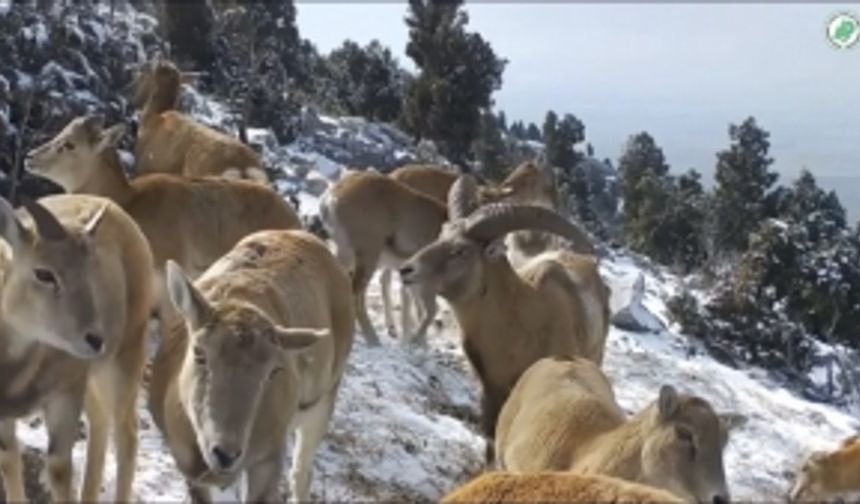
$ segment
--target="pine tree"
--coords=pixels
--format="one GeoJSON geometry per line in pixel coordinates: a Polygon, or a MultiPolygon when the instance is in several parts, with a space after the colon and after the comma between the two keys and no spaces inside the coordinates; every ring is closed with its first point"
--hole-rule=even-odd
{"type": "Polygon", "coordinates": [[[430,0],[410,0],[406,23],[409,29],[409,41],[405,50],[420,71],[419,75],[408,84],[402,119],[405,128],[419,138],[428,138],[437,142],[444,153],[455,162],[462,163],[479,131],[482,111],[492,106],[492,93],[500,87],[506,61],[497,57],[489,44],[479,34],[467,32],[468,16],[462,8],[462,0],[441,3],[430,0]]]}
{"type": "Polygon", "coordinates": [[[619,169],[622,178],[621,183],[623,206],[624,233],[628,240],[637,241],[636,232],[637,223],[639,219],[643,202],[643,191],[639,184],[645,176],[650,174],[659,177],[665,176],[669,168],[666,162],[662,151],[656,144],[653,138],[647,132],[642,132],[629,139],[626,148],[619,161],[619,169]]]}
{"type": "Polygon", "coordinates": [[[526,130],[526,138],[533,141],[542,141],[541,131],[534,122],[529,124],[526,130]]]}
{"type": "Polygon", "coordinates": [[[526,131],[522,121],[514,121],[511,125],[509,129],[510,134],[514,139],[521,140],[526,140],[526,131]]]}
{"type": "Polygon", "coordinates": [[[541,133],[541,137],[548,150],[550,145],[553,144],[558,124],[558,115],[553,111],[551,110],[546,113],[541,133]]]}
{"type": "Polygon", "coordinates": [[[214,12],[208,0],[188,0],[184,1],[166,0],[161,0],[158,10],[161,18],[161,25],[165,32],[165,38],[171,43],[171,56],[184,66],[195,67],[199,69],[208,69],[215,62],[216,56],[213,35],[215,20],[214,12]]]}
{"type": "Polygon", "coordinates": [[[508,132],[508,125],[506,116],[503,110],[499,110],[497,117],[497,124],[499,129],[504,132],[508,132]]]}
{"type": "Polygon", "coordinates": [[[767,195],[772,185],[776,182],[778,175],[768,169],[774,160],[768,156],[769,145],[769,133],[758,126],[754,118],[750,117],[740,125],[730,125],[729,132],[731,143],[730,148],[717,154],[718,160],[716,171],[716,185],[714,197],[715,241],[717,252],[734,253],[743,251],[747,246],[749,234],[756,229],[765,217],[767,195]]]}
{"type": "Polygon", "coordinates": [[[252,0],[239,0],[236,6],[223,11],[218,20],[216,35],[219,57],[214,85],[216,92],[226,95],[242,109],[242,122],[247,126],[261,126],[271,128],[281,141],[289,141],[294,137],[299,106],[288,91],[301,85],[303,79],[309,79],[310,69],[303,67],[307,48],[302,46],[296,25],[296,10],[292,0],[274,0],[263,2],[252,0]]]}
{"type": "Polygon", "coordinates": [[[338,113],[362,116],[373,120],[388,121],[395,120],[400,114],[406,75],[390,51],[374,39],[365,48],[351,41],[346,41],[338,48],[332,51],[324,61],[325,77],[318,79],[317,94],[326,103],[338,113]]]}
{"type": "Polygon", "coordinates": [[[492,112],[485,112],[482,116],[479,136],[473,144],[473,155],[480,168],[480,172],[485,178],[498,183],[505,178],[510,166],[509,157],[506,145],[502,137],[499,122],[492,112]]]}

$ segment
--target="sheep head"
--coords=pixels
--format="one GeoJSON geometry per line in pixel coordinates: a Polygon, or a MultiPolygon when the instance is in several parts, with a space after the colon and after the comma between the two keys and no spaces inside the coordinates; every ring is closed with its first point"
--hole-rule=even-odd
{"type": "Polygon", "coordinates": [[[592,254],[593,249],[587,235],[579,226],[553,211],[543,207],[505,204],[492,204],[477,208],[478,196],[478,183],[471,175],[462,175],[451,187],[448,197],[450,221],[445,224],[439,237],[406,262],[400,271],[402,281],[406,284],[422,283],[449,300],[472,296],[480,291],[485,270],[490,263],[506,262],[503,241],[506,234],[522,230],[538,230],[557,234],[572,241],[576,252],[592,254]]]}

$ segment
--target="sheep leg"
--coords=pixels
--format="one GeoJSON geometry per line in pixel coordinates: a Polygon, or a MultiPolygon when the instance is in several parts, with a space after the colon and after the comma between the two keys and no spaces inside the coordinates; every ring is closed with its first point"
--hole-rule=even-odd
{"type": "Polygon", "coordinates": [[[85,399],[84,405],[87,417],[88,429],[86,463],[81,498],[82,502],[95,502],[99,500],[106,455],[109,430],[109,416],[95,391],[88,390],[85,399]]]}
{"type": "Polygon", "coordinates": [[[144,351],[140,350],[140,362],[135,362],[127,368],[122,369],[119,362],[111,366],[107,375],[111,377],[107,390],[107,408],[112,414],[114,442],[116,453],[116,472],[117,476],[115,494],[115,500],[119,502],[128,502],[132,500],[132,488],[136,468],[138,444],[138,427],[136,405],[144,364],[143,360],[144,351]]]}
{"type": "Polygon", "coordinates": [[[211,493],[208,487],[196,484],[190,481],[186,481],[188,489],[188,500],[193,504],[209,504],[212,502],[211,497],[211,493]]]}
{"type": "Polygon", "coordinates": [[[370,278],[374,271],[379,258],[379,251],[374,254],[362,255],[357,262],[353,279],[353,291],[355,299],[356,315],[360,327],[368,345],[371,346],[378,346],[380,342],[369,316],[366,304],[366,293],[370,278]]]}
{"type": "Polygon", "coordinates": [[[412,298],[419,302],[416,304],[422,308],[423,315],[419,327],[411,341],[414,344],[425,346],[427,343],[426,334],[430,326],[435,319],[438,309],[435,293],[418,286],[412,292],[412,298]]]}
{"type": "Polygon", "coordinates": [[[245,501],[250,503],[265,502],[277,502],[281,501],[278,491],[280,477],[283,471],[283,453],[279,450],[271,457],[253,465],[247,471],[247,492],[245,501]]]}
{"type": "Polygon", "coordinates": [[[390,336],[393,338],[397,338],[397,332],[393,318],[391,294],[391,284],[392,270],[389,268],[384,268],[381,272],[380,277],[381,291],[383,303],[384,315],[385,323],[390,336]]]}
{"type": "Polygon", "coordinates": [[[401,286],[400,290],[401,300],[401,327],[404,343],[410,340],[412,336],[413,316],[412,318],[413,299],[410,290],[407,286],[401,286]]]}
{"type": "Polygon", "coordinates": [[[23,477],[23,462],[19,444],[16,435],[16,422],[13,418],[0,421],[0,473],[2,473],[3,483],[5,490],[5,502],[25,502],[26,498],[23,477]]]}
{"type": "Polygon", "coordinates": [[[296,433],[295,446],[293,454],[290,475],[290,502],[308,502],[312,474],[313,460],[318,447],[328,428],[333,409],[336,393],[336,388],[326,396],[320,399],[317,404],[302,413],[296,433]]]}
{"type": "Polygon", "coordinates": [[[44,418],[48,434],[48,451],[46,459],[46,468],[50,490],[54,502],[73,502],[72,480],[73,472],[72,449],[77,436],[78,424],[83,407],[84,390],[74,390],[49,400],[44,410],[44,418]]]}

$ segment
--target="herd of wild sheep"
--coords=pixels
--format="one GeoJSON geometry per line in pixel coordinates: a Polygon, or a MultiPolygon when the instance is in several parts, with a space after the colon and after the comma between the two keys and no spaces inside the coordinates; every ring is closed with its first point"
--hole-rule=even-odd
{"type": "MultiPolygon", "coordinates": [[[[138,443],[137,392],[145,387],[149,410],[187,484],[192,502],[210,502],[210,487],[223,487],[247,476],[247,501],[278,501],[288,434],[296,433],[289,475],[290,499],[309,500],[314,455],[326,433],[357,327],[370,346],[380,344],[366,307],[366,289],[380,269],[386,330],[408,344],[422,345],[437,312],[437,296],[446,299],[458,321],[463,349],[482,387],[481,417],[489,471],[442,498],[444,502],[566,501],[657,502],[730,502],[722,455],[738,415],[718,414],[706,400],[663,385],[649,406],[628,418],[616,402],[611,381],[601,368],[609,326],[609,290],[600,277],[594,244],[580,227],[556,212],[552,177],[535,163],[524,163],[499,185],[480,184],[476,178],[433,166],[409,165],[386,175],[371,171],[349,171],[329,188],[319,206],[328,241],[303,230],[295,211],[271,188],[257,153],[237,140],[209,128],[176,110],[183,77],[172,63],[159,59],[145,66],[135,84],[135,102],[141,116],[135,152],[137,178],[127,178],[116,149],[125,126],[106,127],[98,116],[79,117],[26,157],[28,169],[61,185],[67,193],[23,202],[19,211],[0,199],[0,465],[7,502],[26,501],[16,419],[41,412],[49,439],[45,466],[46,480],[55,502],[99,500],[110,430],[117,458],[115,500],[132,501],[138,443]],[[88,422],[86,460],[80,492],[73,488],[72,452],[82,411],[88,422]],[[392,314],[391,275],[400,277],[401,317],[399,328],[392,314]],[[147,367],[149,321],[158,318],[157,353],[147,367]]],[[[860,437],[854,437],[833,452],[812,454],[803,464],[788,497],[803,501],[860,489],[860,437]]]]}

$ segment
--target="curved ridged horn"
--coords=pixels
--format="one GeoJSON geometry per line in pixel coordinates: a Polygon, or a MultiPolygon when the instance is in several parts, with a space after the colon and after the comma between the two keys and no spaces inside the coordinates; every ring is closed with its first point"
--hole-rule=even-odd
{"type": "Polygon", "coordinates": [[[459,176],[449,190],[447,200],[449,215],[449,220],[457,220],[465,218],[471,214],[478,206],[478,184],[474,176],[468,174],[464,174],[459,176]]]}
{"type": "Polygon", "coordinates": [[[38,233],[40,237],[46,240],[56,241],[66,239],[68,235],[66,230],[59,221],[54,214],[53,214],[43,206],[32,199],[22,197],[21,202],[33,219],[38,233]]]}
{"type": "Polygon", "coordinates": [[[473,238],[484,241],[491,241],[501,237],[508,233],[523,230],[545,231],[561,236],[571,241],[573,249],[576,253],[594,254],[595,250],[593,244],[585,231],[578,225],[568,220],[561,215],[551,210],[538,206],[526,205],[494,204],[482,207],[470,216],[466,228],[466,234],[473,238]]]}

